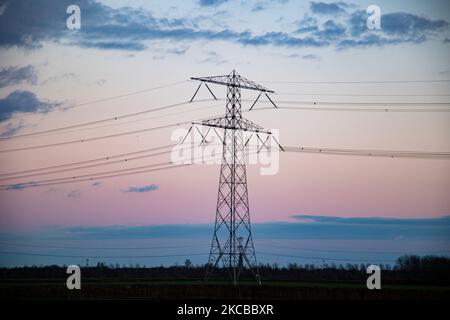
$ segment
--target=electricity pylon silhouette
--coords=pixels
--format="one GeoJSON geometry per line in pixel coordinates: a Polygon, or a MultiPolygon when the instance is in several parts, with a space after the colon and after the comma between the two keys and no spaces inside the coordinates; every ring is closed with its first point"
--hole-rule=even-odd
{"type": "MultiPolygon", "coordinates": [[[[266,96],[275,108],[276,106],[267,94],[273,92],[260,85],[242,77],[233,70],[229,75],[205,77],[194,77],[190,79],[201,81],[191,100],[192,102],[203,83],[215,99],[217,99],[211,90],[207,83],[227,86],[226,111],[225,116],[206,120],[192,124],[206,126],[214,129],[219,128],[224,130],[222,142],[223,146],[214,232],[208,260],[206,275],[207,280],[212,271],[218,267],[219,261],[229,271],[233,284],[237,285],[241,273],[245,266],[251,270],[258,283],[261,284],[251,229],[245,158],[245,148],[250,138],[244,144],[244,137],[243,132],[255,133],[264,146],[264,141],[260,139],[259,134],[267,134],[266,144],[272,133],[242,117],[241,94],[241,89],[255,90],[260,92],[250,109],[252,109],[262,94],[266,96]]],[[[202,137],[205,142],[207,137],[202,137]]]]}

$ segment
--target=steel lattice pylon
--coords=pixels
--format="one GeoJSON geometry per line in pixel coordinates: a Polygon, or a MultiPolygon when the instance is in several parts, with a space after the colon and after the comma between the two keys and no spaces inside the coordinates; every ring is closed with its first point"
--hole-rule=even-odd
{"type": "Polygon", "coordinates": [[[223,146],[222,161],[221,165],[214,232],[209,257],[206,279],[221,261],[224,267],[228,269],[234,285],[237,285],[242,269],[248,267],[260,284],[260,278],[252,236],[248,198],[245,150],[243,131],[248,132],[270,134],[270,132],[242,117],[241,96],[241,88],[260,91],[259,98],[263,92],[273,104],[267,94],[273,92],[253,82],[242,77],[234,71],[227,76],[192,78],[201,82],[191,101],[193,100],[203,82],[215,98],[207,83],[219,84],[227,86],[226,112],[225,117],[210,119],[195,124],[216,128],[220,128],[224,130],[222,142],[223,146]]]}

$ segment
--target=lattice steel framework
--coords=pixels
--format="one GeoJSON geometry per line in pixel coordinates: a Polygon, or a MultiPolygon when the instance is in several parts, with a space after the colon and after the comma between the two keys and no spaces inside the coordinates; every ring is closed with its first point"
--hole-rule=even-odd
{"type": "Polygon", "coordinates": [[[224,117],[206,120],[196,124],[214,128],[220,128],[224,130],[222,142],[223,146],[222,160],[220,173],[214,233],[210,250],[206,279],[220,262],[229,271],[233,284],[237,285],[242,270],[246,267],[251,270],[259,284],[260,278],[252,235],[248,197],[245,150],[243,132],[248,131],[257,133],[271,134],[270,132],[242,117],[241,94],[241,89],[257,90],[261,92],[255,102],[263,93],[268,97],[271,103],[275,105],[267,94],[273,92],[249,80],[242,77],[234,71],[225,76],[190,78],[201,82],[191,101],[193,100],[203,82],[215,99],[215,97],[207,83],[219,84],[227,86],[226,112],[224,117]]]}

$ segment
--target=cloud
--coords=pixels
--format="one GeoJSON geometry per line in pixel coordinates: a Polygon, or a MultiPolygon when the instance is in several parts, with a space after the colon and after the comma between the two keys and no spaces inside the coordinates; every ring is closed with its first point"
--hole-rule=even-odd
{"type": "Polygon", "coordinates": [[[319,30],[318,29],[318,20],[314,17],[312,17],[307,15],[297,24],[299,24],[299,28],[294,32],[296,33],[306,33],[319,30]]]}
{"type": "Polygon", "coordinates": [[[332,20],[327,20],[322,26],[321,30],[315,30],[314,35],[322,39],[326,39],[328,40],[332,39],[336,39],[344,35],[346,31],[345,27],[336,23],[332,20]]]}
{"type": "Polygon", "coordinates": [[[345,9],[344,8],[348,6],[343,2],[326,3],[322,2],[311,2],[310,5],[310,9],[313,13],[323,15],[331,15],[335,14],[346,13],[345,9]]]}
{"type": "Polygon", "coordinates": [[[326,216],[304,215],[295,215],[291,217],[301,220],[306,221],[313,223],[322,223],[345,224],[370,225],[400,225],[407,226],[411,225],[428,226],[434,226],[445,225],[450,227],[450,216],[446,216],[437,218],[397,218],[375,217],[346,217],[326,216]]]}
{"type": "Polygon", "coordinates": [[[2,132],[0,132],[0,137],[4,138],[7,137],[14,135],[18,132],[25,127],[25,126],[22,120],[17,123],[9,122],[5,125],[5,126],[2,132]]]}
{"type": "Polygon", "coordinates": [[[253,12],[257,12],[262,11],[266,9],[266,4],[262,2],[257,2],[257,4],[256,2],[251,10],[253,12]]]}
{"type": "Polygon", "coordinates": [[[217,52],[213,51],[209,51],[207,54],[207,57],[199,61],[202,63],[211,63],[217,65],[223,64],[228,62],[228,61],[222,58],[217,52]]]}
{"type": "Polygon", "coordinates": [[[254,4],[251,10],[253,12],[257,12],[262,11],[268,9],[274,5],[275,4],[283,4],[288,2],[288,0],[267,0],[265,1],[259,1],[254,4]]]}
{"type": "Polygon", "coordinates": [[[78,190],[74,190],[70,191],[67,195],[68,198],[79,198],[81,196],[81,192],[78,190]]]}
{"type": "Polygon", "coordinates": [[[369,30],[367,27],[367,21],[368,14],[362,10],[356,10],[353,12],[345,15],[340,20],[342,24],[330,19],[321,26],[317,23],[308,28],[312,29],[308,32],[304,32],[306,35],[311,34],[318,38],[327,40],[341,50],[356,47],[364,47],[394,45],[404,43],[418,44],[431,39],[437,39],[445,34],[448,30],[449,23],[443,19],[434,20],[416,15],[402,12],[390,13],[383,14],[381,18],[381,30],[369,30]]]}
{"type": "Polygon", "coordinates": [[[87,41],[83,40],[83,41],[76,42],[75,44],[86,48],[93,48],[107,50],[113,49],[118,50],[137,51],[141,51],[145,49],[147,47],[143,44],[138,42],[126,41],[87,41]]]}
{"type": "MultiPolygon", "coordinates": [[[[61,14],[72,1],[64,0],[54,2],[50,0],[39,2],[28,0],[12,2],[4,18],[0,20],[0,46],[6,47],[17,46],[29,49],[41,47],[43,41],[51,41],[63,44],[105,50],[116,50],[137,51],[144,50],[147,46],[144,42],[154,40],[173,40],[178,41],[207,40],[214,41],[218,40],[227,41],[233,41],[245,45],[266,45],[270,44],[299,47],[304,46],[316,46],[320,43],[312,39],[305,39],[291,36],[286,33],[268,33],[260,35],[254,35],[250,32],[238,32],[228,29],[217,30],[200,29],[195,26],[195,22],[189,18],[177,19],[156,18],[141,9],[126,8],[114,9],[94,1],[80,0],[79,4],[83,9],[81,31],[75,32],[65,29],[65,16],[61,14]]],[[[206,6],[211,2],[205,2],[206,6]]]]}
{"type": "Polygon", "coordinates": [[[303,55],[302,58],[302,59],[309,60],[320,60],[320,57],[318,55],[314,54],[305,54],[307,55],[303,55]]]}
{"type": "Polygon", "coordinates": [[[36,182],[29,182],[27,183],[23,183],[13,184],[6,187],[6,190],[22,190],[29,187],[36,185],[36,182]]]}
{"type": "Polygon", "coordinates": [[[188,46],[180,46],[182,47],[178,47],[169,49],[166,50],[166,53],[178,55],[182,55],[186,53],[188,51],[190,47],[188,46]]]}
{"type": "Polygon", "coordinates": [[[6,2],[0,5],[0,16],[2,16],[6,9],[8,5],[8,3],[6,2]]]}
{"type": "Polygon", "coordinates": [[[54,102],[50,102],[39,100],[34,93],[27,91],[21,91],[17,90],[14,91],[4,98],[0,99],[0,121],[2,121],[10,119],[14,113],[27,113],[42,112],[46,112],[56,106],[60,105],[60,103],[54,102]]]}
{"type": "Polygon", "coordinates": [[[41,85],[58,82],[62,80],[77,80],[78,78],[75,73],[71,72],[67,72],[65,73],[64,73],[50,77],[40,82],[41,85]]]}
{"type": "Polygon", "coordinates": [[[228,1],[229,0],[199,0],[199,4],[202,6],[215,6],[219,5],[228,1]]]}
{"type": "MultiPolygon", "coordinates": [[[[256,223],[252,224],[253,234],[257,241],[261,239],[307,239],[312,240],[316,239],[363,240],[394,240],[398,239],[409,240],[438,240],[450,241],[450,216],[439,218],[417,219],[364,218],[347,218],[303,215],[298,215],[298,220],[304,222],[276,222],[256,223]]],[[[48,236],[62,236],[74,239],[138,239],[161,238],[210,239],[213,225],[209,224],[173,224],[169,225],[121,226],[73,227],[53,230],[48,236]]]]}
{"type": "Polygon", "coordinates": [[[154,191],[159,189],[160,188],[156,185],[154,184],[150,184],[152,185],[148,185],[139,187],[130,187],[125,191],[124,192],[138,193],[142,193],[154,191]]]}
{"type": "MultiPolygon", "coordinates": [[[[416,15],[402,12],[382,14],[382,30],[368,30],[366,23],[368,15],[364,10],[359,10],[344,2],[311,2],[310,11],[300,23],[299,28],[292,32],[278,32],[256,33],[252,30],[240,31],[226,27],[211,29],[198,27],[198,17],[184,17],[175,19],[159,18],[141,8],[122,7],[114,8],[92,0],[80,0],[76,3],[82,8],[81,30],[77,31],[67,30],[65,24],[66,15],[60,14],[74,1],[68,0],[53,1],[49,0],[36,1],[30,0],[11,1],[0,20],[0,47],[10,47],[15,46],[28,49],[39,48],[47,41],[67,45],[105,50],[140,51],[147,49],[150,41],[161,40],[189,44],[193,41],[221,41],[232,42],[247,46],[278,46],[295,48],[310,47],[334,47],[340,50],[355,47],[390,45],[401,43],[417,43],[441,37],[443,41],[448,31],[448,22],[444,20],[434,20],[416,15]]],[[[204,0],[198,3],[203,7],[219,5],[225,1],[204,0]]],[[[261,6],[273,2],[260,1],[261,6]]],[[[171,53],[184,54],[183,50],[171,53]]]]}
{"type": "Polygon", "coordinates": [[[397,12],[399,13],[394,13],[386,14],[382,15],[382,26],[383,32],[389,34],[407,36],[413,37],[417,34],[423,34],[447,29],[450,24],[446,21],[441,19],[437,20],[431,20],[427,18],[407,13],[397,12]]]}
{"type": "Polygon", "coordinates": [[[16,67],[12,66],[3,68],[0,69],[0,89],[7,86],[19,84],[25,82],[32,84],[36,84],[37,80],[37,76],[34,68],[30,65],[22,67],[16,67]]]}

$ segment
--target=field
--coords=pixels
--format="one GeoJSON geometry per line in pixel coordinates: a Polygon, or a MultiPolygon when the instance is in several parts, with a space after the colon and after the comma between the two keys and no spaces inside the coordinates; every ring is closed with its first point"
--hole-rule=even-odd
{"type": "Polygon", "coordinates": [[[32,299],[43,300],[64,299],[149,299],[154,300],[177,299],[233,299],[256,300],[321,300],[325,299],[344,300],[379,300],[442,299],[450,299],[450,286],[391,284],[382,284],[382,290],[368,290],[363,282],[317,281],[312,282],[286,281],[268,281],[259,286],[253,281],[243,281],[236,288],[227,281],[178,280],[132,279],[117,280],[113,279],[89,279],[83,282],[81,290],[68,290],[65,283],[65,279],[1,279],[0,284],[1,299],[32,299]]]}

